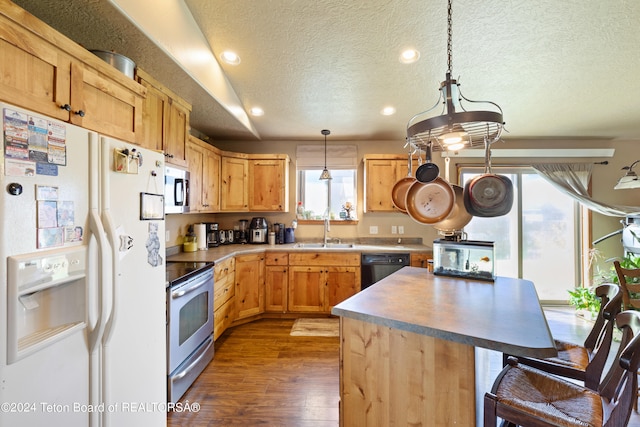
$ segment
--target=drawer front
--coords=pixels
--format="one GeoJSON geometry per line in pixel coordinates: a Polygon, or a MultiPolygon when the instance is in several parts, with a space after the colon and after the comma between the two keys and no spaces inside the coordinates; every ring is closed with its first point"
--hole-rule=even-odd
{"type": "Polygon", "coordinates": [[[316,253],[304,253],[301,252],[297,253],[289,253],[289,265],[328,266],[360,266],[360,253],[346,252],[316,253]]]}
{"type": "Polygon", "coordinates": [[[288,253],[282,252],[267,252],[265,259],[266,265],[284,266],[288,265],[289,259],[288,253]]]}
{"type": "Polygon", "coordinates": [[[224,260],[214,265],[214,277],[215,281],[222,280],[224,275],[233,274],[235,269],[235,258],[231,257],[224,260]]]}
{"type": "Polygon", "coordinates": [[[233,298],[231,298],[218,309],[214,311],[214,341],[230,326],[233,321],[235,317],[234,311],[235,307],[235,302],[233,298]]]}
{"type": "Polygon", "coordinates": [[[234,274],[228,274],[223,276],[223,278],[214,282],[214,310],[216,310],[230,299],[235,293],[234,278],[234,274]]]}

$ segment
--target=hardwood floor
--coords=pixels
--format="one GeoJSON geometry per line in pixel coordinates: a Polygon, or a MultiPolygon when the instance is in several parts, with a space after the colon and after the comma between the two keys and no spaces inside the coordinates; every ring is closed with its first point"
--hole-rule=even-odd
{"type": "MultiPolygon", "coordinates": [[[[301,337],[288,335],[294,320],[272,320],[264,319],[227,330],[216,342],[216,351],[214,359],[182,398],[181,403],[200,404],[199,411],[170,412],[168,416],[168,427],[224,427],[231,426],[338,427],[339,381],[339,338],[315,337],[301,337]]],[[[571,309],[547,308],[545,312],[554,338],[581,343],[592,325],[575,316],[571,309]]],[[[501,357],[499,353],[485,350],[478,366],[478,383],[480,389],[488,390],[500,369],[501,357]]],[[[640,414],[633,412],[628,427],[640,427],[640,414]]]]}

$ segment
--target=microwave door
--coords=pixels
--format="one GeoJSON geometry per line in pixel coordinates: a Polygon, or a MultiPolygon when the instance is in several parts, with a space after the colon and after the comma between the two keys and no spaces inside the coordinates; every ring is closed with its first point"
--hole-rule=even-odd
{"type": "Polygon", "coordinates": [[[174,200],[175,206],[183,206],[184,204],[184,187],[185,189],[184,183],[185,185],[184,180],[180,178],[176,178],[174,182],[174,200]]]}

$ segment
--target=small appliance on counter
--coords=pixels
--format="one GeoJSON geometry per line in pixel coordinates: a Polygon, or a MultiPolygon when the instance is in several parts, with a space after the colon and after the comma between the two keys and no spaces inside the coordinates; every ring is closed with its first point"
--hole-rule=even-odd
{"type": "Polygon", "coordinates": [[[241,244],[246,244],[248,241],[247,226],[248,228],[248,220],[242,218],[239,222],[238,233],[236,241],[241,244]]]}
{"type": "Polygon", "coordinates": [[[206,223],[207,248],[211,248],[218,247],[220,243],[219,238],[219,224],[214,222],[215,223],[206,223]]]}
{"type": "Polygon", "coordinates": [[[273,226],[273,231],[275,235],[275,244],[284,244],[285,242],[285,225],[282,223],[274,223],[273,226]]]}
{"type": "Polygon", "coordinates": [[[268,231],[268,225],[266,219],[262,217],[254,217],[251,222],[250,226],[249,235],[249,243],[256,244],[262,244],[267,243],[268,231]]]}
{"type": "Polygon", "coordinates": [[[439,275],[491,281],[495,281],[495,264],[494,266],[495,254],[494,243],[485,241],[461,240],[439,239],[433,241],[433,252],[434,274],[439,275]]]}

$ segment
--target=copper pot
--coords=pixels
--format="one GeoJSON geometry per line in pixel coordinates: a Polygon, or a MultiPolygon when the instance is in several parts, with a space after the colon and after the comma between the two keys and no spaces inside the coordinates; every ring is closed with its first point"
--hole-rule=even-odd
{"type": "Polygon", "coordinates": [[[420,223],[432,225],[446,219],[451,213],[454,207],[456,198],[455,193],[451,185],[442,178],[438,177],[430,182],[424,183],[417,180],[408,188],[406,199],[406,206],[407,212],[411,218],[420,223]]]}
{"type": "Polygon", "coordinates": [[[456,198],[454,206],[449,216],[444,220],[432,225],[435,229],[444,233],[450,233],[461,230],[470,222],[473,217],[467,210],[464,203],[463,194],[463,188],[458,185],[452,185],[456,198]]]}

